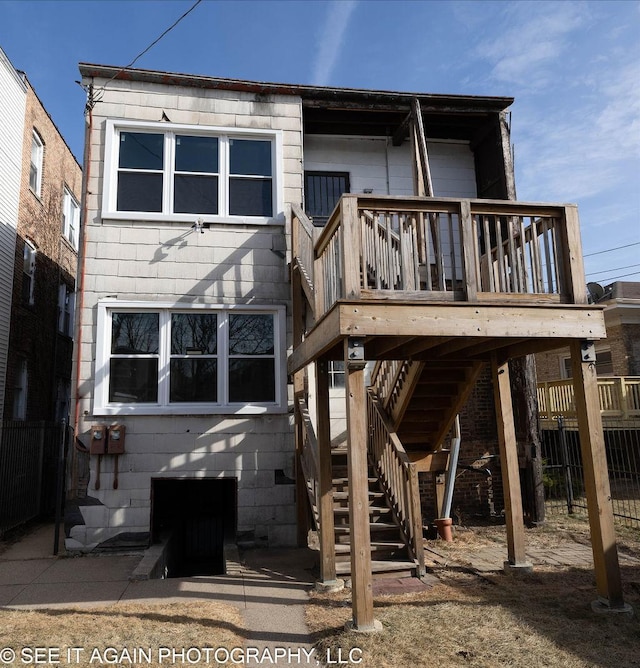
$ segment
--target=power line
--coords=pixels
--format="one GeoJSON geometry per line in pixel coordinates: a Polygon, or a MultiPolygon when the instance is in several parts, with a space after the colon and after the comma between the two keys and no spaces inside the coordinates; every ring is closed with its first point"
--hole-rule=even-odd
{"type": "Polygon", "coordinates": [[[131,67],[145,54],[184,19],[189,14],[203,1],[201,0],[196,0],[196,2],[171,25],[142,51],[128,64],[123,67],[119,70],[97,91],[97,95],[90,102],[92,106],[94,105],[102,99],[104,91],[109,83],[115,79],[121,72],[131,67]]]}
{"type": "Polygon", "coordinates": [[[640,245],[640,242],[633,242],[635,243],[625,244],[625,245],[600,251],[583,255],[583,257],[588,257],[596,255],[613,251],[622,249],[637,245],[640,245]]]}
{"type": "MultiPolygon", "coordinates": [[[[636,271],[638,272],[634,272],[614,277],[606,278],[603,280],[607,282],[612,282],[617,280],[621,278],[632,276],[640,274],[640,271],[636,271]]],[[[591,281],[594,282],[598,282],[596,281],[591,281]]]]}
{"type": "Polygon", "coordinates": [[[604,270],[595,272],[590,272],[590,273],[586,275],[589,276],[595,274],[611,273],[617,271],[640,266],[640,263],[629,265],[616,268],[608,270],[604,270]]]}

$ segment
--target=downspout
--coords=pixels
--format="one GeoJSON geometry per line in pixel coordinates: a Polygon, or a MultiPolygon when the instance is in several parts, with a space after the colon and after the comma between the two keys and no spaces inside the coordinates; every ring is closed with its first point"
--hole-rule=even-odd
{"type": "Polygon", "coordinates": [[[86,113],[88,120],[85,130],[85,143],[83,161],[81,217],[80,227],[81,241],[79,251],[76,312],[75,335],[76,364],[73,430],[74,440],[74,453],[72,469],[72,488],[77,489],[78,476],[76,450],[80,452],[88,452],[88,449],[77,439],[80,415],[80,385],[82,338],[82,323],[84,299],[85,268],[87,240],[87,214],[88,206],[87,202],[88,185],[90,177],[91,163],[91,136],[93,124],[92,110],[95,103],[93,96],[93,84],[89,84],[87,91],[86,113]]]}
{"type": "Polygon", "coordinates": [[[451,529],[452,523],[451,514],[451,510],[454,488],[457,472],[461,438],[460,422],[459,415],[456,415],[454,426],[454,436],[452,440],[449,459],[449,466],[446,475],[445,489],[442,512],[442,516],[434,520],[439,536],[443,539],[448,542],[452,541],[452,533],[451,529]]]}

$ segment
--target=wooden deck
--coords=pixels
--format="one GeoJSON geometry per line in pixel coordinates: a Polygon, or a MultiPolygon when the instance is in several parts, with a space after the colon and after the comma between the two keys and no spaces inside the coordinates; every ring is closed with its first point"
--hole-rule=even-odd
{"type": "MultiPolygon", "coordinates": [[[[418,574],[424,569],[417,473],[442,452],[443,441],[482,367],[490,368],[494,389],[508,534],[508,564],[527,568],[518,464],[508,360],[568,345],[571,350],[576,411],[580,430],[587,494],[595,511],[590,513],[598,594],[615,609],[623,605],[613,525],[594,364],[594,340],[606,337],[602,307],[588,305],[576,206],[426,197],[374,197],[370,195],[344,195],[323,229],[315,229],[299,208],[292,205],[292,260],[293,350],[288,361],[296,398],[296,448],[303,473],[298,481],[299,509],[307,493],[320,529],[321,580],[327,584],[336,580],[336,556],[330,454],[327,360],[345,361],[349,497],[348,503],[354,623],[361,630],[373,629],[371,536],[369,530],[369,465],[373,464],[402,539],[417,562],[418,574]],[[306,408],[309,364],[315,367],[318,432],[316,437],[306,408]],[[365,387],[365,365],[376,361],[372,388],[365,387]],[[413,400],[417,391],[430,398],[428,411],[413,400]]],[[[304,524],[304,509],[300,510],[299,523],[304,524]]]]}

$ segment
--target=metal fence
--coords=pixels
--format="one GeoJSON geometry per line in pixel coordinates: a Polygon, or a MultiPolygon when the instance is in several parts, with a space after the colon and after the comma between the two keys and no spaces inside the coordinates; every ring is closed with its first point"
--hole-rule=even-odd
{"type": "Polygon", "coordinates": [[[64,423],[8,421],[2,423],[0,443],[0,537],[9,530],[17,527],[35,518],[43,516],[53,516],[63,488],[64,463],[70,438],[70,432],[64,423]]]}
{"type": "MultiPolygon", "coordinates": [[[[553,424],[550,420],[542,431],[543,479],[547,512],[553,514],[586,512],[587,508],[583,477],[583,467],[578,430],[575,421],[558,418],[553,424]]],[[[621,524],[632,527],[640,527],[640,420],[620,420],[606,419],[604,423],[604,434],[614,517],[621,524]]]]}

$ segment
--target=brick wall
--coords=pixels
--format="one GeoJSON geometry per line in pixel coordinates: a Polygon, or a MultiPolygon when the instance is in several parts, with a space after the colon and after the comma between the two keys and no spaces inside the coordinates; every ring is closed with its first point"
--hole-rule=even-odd
{"type": "Polygon", "coordinates": [[[9,351],[4,411],[5,419],[12,418],[16,374],[22,360],[27,360],[28,382],[26,420],[55,420],[55,401],[58,379],[64,379],[69,383],[71,376],[71,339],[58,335],[58,285],[63,282],[73,289],[76,273],[77,253],[62,235],[62,211],[65,184],[79,202],[81,191],[81,169],[33,89],[29,86],[26,104],[22,161],[22,171],[15,260],[9,351]],[[32,139],[34,128],[43,142],[42,178],[40,196],[36,195],[29,186],[32,139]],[[23,255],[26,240],[37,249],[32,306],[23,299],[23,255]]]}
{"type": "MultiPolygon", "coordinates": [[[[484,517],[494,514],[500,514],[504,507],[498,450],[496,419],[490,370],[486,368],[480,375],[473,391],[461,414],[461,445],[458,474],[455,485],[452,507],[452,516],[455,522],[464,522],[474,517],[484,517]],[[470,466],[475,470],[465,470],[464,466],[470,466]]],[[[424,523],[428,524],[434,517],[435,498],[432,474],[420,474],[421,503],[424,523]]]]}

